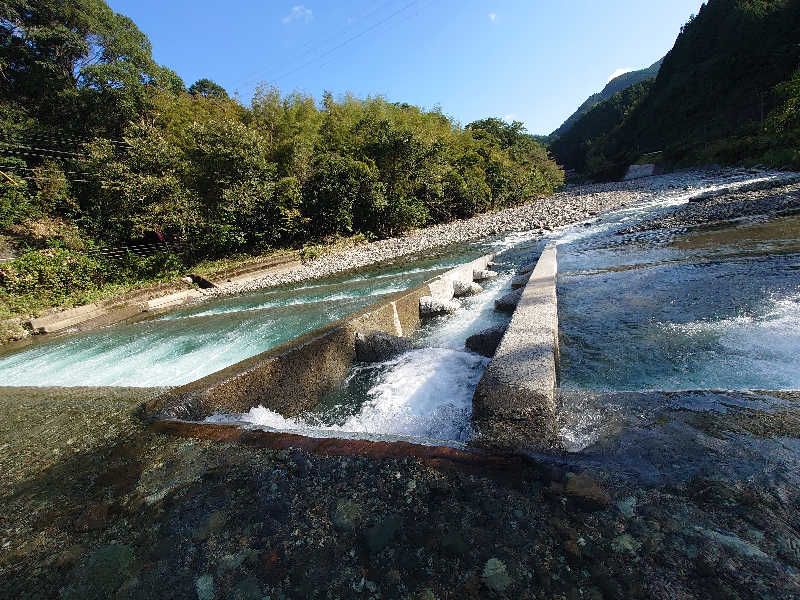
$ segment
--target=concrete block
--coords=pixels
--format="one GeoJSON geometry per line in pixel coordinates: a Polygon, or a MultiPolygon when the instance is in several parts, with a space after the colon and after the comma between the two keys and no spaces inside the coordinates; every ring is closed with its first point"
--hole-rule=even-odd
{"type": "Polygon", "coordinates": [[[421,317],[428,317],[446,314],[450,314],[456,312],[460,306],[458,302],[436,298],[432,296],[425,296],[419,299],[419,312],[421,317]]]}
{"type": "Polygon", "coordinates": [[[494,271],[486,269],[473,269],[473,280],[478,282],[497,277],[498,273],[494,271]]]}
{"type": "Polygon", "coordinates": [[[484,288],[475,282],[469,281],[456,280],[453,282],[454,288],[454,297],[464,297],[478,294],[484,291],[484,288]]]}
{"type": "Polygon", "coordinates": [[[556,284],[557,264],[557,252],[554,243],[545,248],[527,284],[522,291],[519,302],[495,355],[481,378],[473,398],[473,419],[481,437],[490,443],[511,446],[545,444],[555,437],[555,396],[558,341],[556,284]]]}
{"type": "Polygon", "coordinates": [[[516,275],[511,281],[511,289],[517,289],[524,288],[530,278],[530,273],[526,273],[528,274],[524,274],[516,275]]]}

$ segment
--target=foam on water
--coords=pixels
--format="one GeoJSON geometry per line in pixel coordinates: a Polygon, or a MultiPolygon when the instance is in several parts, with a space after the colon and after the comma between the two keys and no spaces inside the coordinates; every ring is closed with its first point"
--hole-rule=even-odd
{"type": "Polygon", "coordinates": [[[800,294],[782,298],[768,298],[761,312],[716,320],[702,320],[679,324],[669,323],[662,326],[665,335],[686,337],[689,344],[699,345],[717,344],[716,348],[706,354],[693,377],[702,387],[729,389],[800,389],[800,294]]]}
{"type": "MultiPolygon", "coordinates": [[[[316,431],[361,433],[366,434],[389,434],[443,440],[466,441],[471,437],[471,405],[473,392],[488,360],[472,353],[442,348],[425,348],[410,351],[382,365],[375,384],[369,391],[367,400],[356,413],[346,418],[342,424],[318,425],[318,416],[309,415],[288,419],[262,406],[257,407],[235,419],[256,425],[282,431],[296,431],[311,435],[316,431]]],[[[212,417],[210,421],[219,421],[221,417],[212,417]]]]}
{"type": "Polygon", "coordinates": [[[185,315],[167,316],[161,320],[171,320],[203,317],[221,314],[257,311],[273,308],[297,306],[358,298],[367,298],[385,295],[405,290],[408,286],[398,285],[387,285],[362,294],[357,291],[337,293],[320,297],[297,297],[281,301],[269,302],[263,302],[252,306],[242,307],[218,307],[213,309],[185,315]]]}

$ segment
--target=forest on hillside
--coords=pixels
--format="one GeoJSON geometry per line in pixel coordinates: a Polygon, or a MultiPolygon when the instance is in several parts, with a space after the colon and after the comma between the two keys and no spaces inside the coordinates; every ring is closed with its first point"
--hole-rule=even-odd
{"type": "Polygon", "coordinates": [[[798,120],[800,63],[800,0],[709,0],[683,27],[672,49],[666,56],[655,80],[646,85],[638,84],[622,91],[589,111],[549,147],[556,159],[568,168],[574,168],[593,178],[616,178],[643,153],[660,152],[667,167],[714,163],[733,164],[745,163],[800,169],[800,124],[798,120]]]}
{"type": "Polygon", "coordinates": [[[200,260],[267,251],[356,235],[368,240],[512,205],[551,191],[563,183],[563,172],[519,122],[509,124],[492,117],[462,126],[440,112],[374,97],[363,99],[326,93],[322,98],[260,86],[247,106],[208,78],[187,86],[175,72],[153,61],[150,42],[129,18],[113,12],[103,0],[0,2],[0,242],[18,258],[0,264],[0,316],[88,300],[100,288],[146,279],[169,277],[200,260]],[[111,258],[102,249],[161,244],[164,250],[143,257],[126,251],[111,258]]]}

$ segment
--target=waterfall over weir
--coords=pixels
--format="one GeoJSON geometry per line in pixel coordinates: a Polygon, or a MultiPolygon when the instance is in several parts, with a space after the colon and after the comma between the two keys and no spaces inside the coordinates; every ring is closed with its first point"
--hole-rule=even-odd
{"type": "Polygon", "coordinates": [[[485,283],[483,293],[464,299],[455,314],[433,318],[412,334],[413,350],[384,363],[354,365],[337,387],[325,395],[316,407],[297,414],[254,403],[247,412],[206,412],[207,421],[326,437],[407,438],[461,444],[472,439],[472,396],[489,360],[464,349],[466,337],[509,319],[494,310],[494,299],[508,291],[514,270],[535,260],[547,240],[558,243],[559,386],[563,388],[559,434],[563,447],[581,453],[605,436],[612,415],[634,411],[639,396],[604,397],[629,390],[743,389],[800,389],[800,278],[800,222],[792,216],[765,223],[742,223],[719,231],[663,230],[634,234],[622,233],[629,226],[664,213],[688,200],[685,191],[664,189],[640,203],[546,235],[512,234],[498,240],[447,251],[433,258],[408,259],[351,274],[236,297],[211,300],[146,321],[45,340],[28,349],[0,357],[0,380],[3,385],[87,385],[174,386],[191,382],[354,313],[392,293],[408,289],[478,255],[496,251],[500,276],[485,283]],[[587,390],[594,394],[588,404],[580,393],[587,390]]]}

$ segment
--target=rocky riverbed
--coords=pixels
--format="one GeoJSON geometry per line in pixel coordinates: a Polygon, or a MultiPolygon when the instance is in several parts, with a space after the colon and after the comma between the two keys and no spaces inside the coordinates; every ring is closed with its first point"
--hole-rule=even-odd
{"type": "Polygon", "coordinates": [[[257,279],[230,284],[214,290],[208,290],[209,295],[224,295],[244,293],[258,289],[317,278],[443,247],[472,241],[514,231],[537,231],[543,234],[557,227],[590,219],[602,212],[633,204],[666,192],[678,196],[691,194],[709,186],[731,184],[756,177],[788,177],[792,174],[744,169],[691,169],[660,176],[629,181],[575,186],[551,196],[538,198],[519,206],[479,215],[469,219],[413,231],[404,236],[379,241],[323,256],[295,269],[257,279]]]}
{"type": "Polygon", "coordinates": [[[674,212],[640,223],[632,227],[620,231],[621,234],[635,233],[660,229],[685,229],[697,227],[710,227],[726,224],[732,221],[749,221],[764,220],[780,216],[794,215],[800,213],[800,182],[766,189],[724,194],[691,201],[674,212]]]}
{"type": "Polygon", "coordinates": [[[777,477],[771,484],[703,475],[651,485],[519,457],[504,457],[492,464],[447,464],[388,454],[384,458],[314,454],[298,449],[269,450],[250,443],[187,439],[154,432],[132,414],[149,392],[127,389],[111,396],[52,389],[30,396],[26,391],[0,391],[3,442],[0,446],[4,475],[0,487],[0,596],[18,599],[237,599],[376,598],[446,599],[511,598],[563,599],[788,598],[800,595],[800,508],[797,491],[777,477]],[[31,422],[28,437],[9,432],[31,422]]]}

